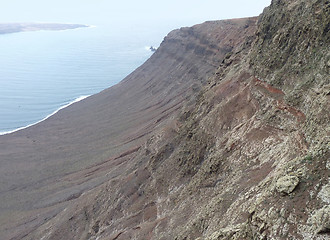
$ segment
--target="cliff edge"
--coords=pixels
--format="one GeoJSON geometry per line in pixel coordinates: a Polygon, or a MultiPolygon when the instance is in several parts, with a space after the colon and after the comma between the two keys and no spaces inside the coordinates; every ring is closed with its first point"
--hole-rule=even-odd
{"type": "MultiPolygon", "coordinates": [[[[161,46],[149,60],[119,84],[71,107],[41,124],[9,136],[0,137],[0,158],[3,164],[21,163],[23,157],[32,163],[40,164],[40,170],[57,171],[49,173],[52,177],[36,187],[31,184],[39,182],[42,175],[30,179],[20,174],[28,183],[24,186],[31,193],[25,194],[20,181],[0,194],[1,202],[16,194],[29,197],[20,206],[26,215],[18,224],[6,225],[5,231],[11,238],[40,239],[174,239],[178,240],[197,239],[329,239],[330,230],[329,139],[330,56],[329,51],[330,2],[323,0],[273,0],[270,6],[257,18],[238,19],[210,22],[171,32],[164,40],[161,46]],[[36,154],[32,139],[48,142],[39,146],[36,154]],[[32,218],[32,213],[39,213],[38,217],[32,218]],[[49,143],[56,147],[48,150],[49,143]]],[[[16,203],[0,210],[12,217],[12,212],[21,212],[16,203]]],[[[1,173],[2,182],[18,179],[14,171],[6,180],[1,173]]]]}

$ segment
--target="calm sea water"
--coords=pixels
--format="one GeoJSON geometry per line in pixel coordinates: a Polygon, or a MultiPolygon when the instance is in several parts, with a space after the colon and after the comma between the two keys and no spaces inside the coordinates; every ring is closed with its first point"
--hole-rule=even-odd
{"type": "Polygon", "coordinates": [[[0,35],[0,134],[2,134],[39,122],[59,109],[82,97],[94,94],[117,83],[140,65],[151,56],[152,52],[148,50],[147,46],[158,46],[164,36],[162,30],[154,34],[147,29],[114,30],[106,26],[95,27],[61,31],[48,31],[26,32],[4,35],[0,35]]]}

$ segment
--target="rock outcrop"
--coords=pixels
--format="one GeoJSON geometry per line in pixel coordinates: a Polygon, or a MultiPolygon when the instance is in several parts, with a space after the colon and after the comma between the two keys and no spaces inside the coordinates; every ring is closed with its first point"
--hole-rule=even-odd
{"type": "Polygon", "coordinates": [[[282,177],[277,180],[276,187],[277,191],[281,193],[288,194],[292,193],[296,187],[299,183],[299,178],[295,176],[286,176],[282,177]]]}
{"type": "MultiPolygon", "coordinates": [[[[47,156],[56,162],[50,166],[43,163],[49,161],[43,154],[44,146],[39,149],[42,166],[49,171],[57,164],[73,164],[75,168],[67,171],[57,167],[61,174],[51,173],[52,179],[37,188],[29,186],[40,178],[31,180],[25,187],[32,191],[25,203],[20,205],[28,216],[31,212],[41,214],[35,219],[25,218],[25,226],[7,225],[7,231],[15,228],[14,238],[39,239],[171,239],[179,240],[199,239],[329,239],[329,128],[330,64],[329,46],[330,2],[323,0],[274,0],[258,19],[253,18],[211,22],[171,32],[150,59],[121,83],[64,111],[48,121],[19,133],[1,138],[1,159],[14,158],[18,163],[23,155],[29,160],[31,139],[45,140],[55,144],[56,150],[50,151],[47,156]],[[54,128],[58,132],[49,139],[35,130],[54,134],[54,128]],[[9,147],[10,143],[20,144],[19,154],[9,147]],[[36,205],[31,205],[37,193],[43,194],[36,205]],[[65,148],[57,142],[60,137],[69,146],[65,148]],[[76,130],[66,138],[67,130],[76,130]],[[80,150],[76,157],[70,152],[80,150]]],[[[2,193],[2,200],[14,194],[22,194],[18,184],[2,193]]],[[[6,209],[8,215],[19,210],[10,205],[6,209]]]]}

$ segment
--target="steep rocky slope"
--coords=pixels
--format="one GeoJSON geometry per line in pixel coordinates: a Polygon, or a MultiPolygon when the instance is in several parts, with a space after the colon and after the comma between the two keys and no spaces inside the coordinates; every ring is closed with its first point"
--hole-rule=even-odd
{"type": "Polygon", "coordinates": [[[132,159],[152,135],[155,130],[174,125],[177,114],[186,102],[193,106],[197,94],[228,52],[239,47],[245,40],[245,36],[254,35],[256,18],[231,21],[211,22],[196,26],[173,31],[166,37],[157,52],[144,64],[119,84],[98,94],[61,111],[50,119],[27,129],[8,135],[0,136],[0,222],[1,236],[21,238],[65,209],[67,205],[83,199],[81,195],[103,183],[121,176],[125,176],[125,172],[138,163],[132,159]]]}
{"type": "MultiPolygon", "coordinates": [[[[97,186],[83,188],[82,192],[62,203],[56,202],[47,207],[58,210],[36,224],[19,229],[26,239],[187,239],[329,239],[330,224],[329,147],[329,110],[330,84],[329,73],[330,63],[329,44],[330,2],[323,0],[273,0],[271,4],[261,15],[256,26],[256,18],[204,23],[194,27],[172,32],[165,39],[161,47],[148,62],[117,86],[69,109],[50,121],[21,133],[0,140],[20,142],[27,133],[32,134],[38,129],[50,130],[50,125],[62,121],[69,125],[64,117],[79,116],[83,108],[97,120],[97,107],[104,101],[104,108],[119,109],[123,106],[141,110],[122,113],[116,118],[106,115],[107,121],[121,121],[116,126],[124,125],[115,136],[114,128],[95,130],[100,126],[92,124],[91,129],[97,131],[94,142],[108,134],[124,145],[103,145],[86,157],[86,161],[99,161],[100,151],[108,157],[120,146],[117,157],[93,168],[64,175],[64,179],[73,183],[90,174],[96,179],[102,179],[97,186]],[[146,99],[144,103],[154,101],[156,95],[166,100],[167,104],[180,102],[171,114],[166,114],[151,104],[148,112],[137,99],[146,99]],[[123,139],[143,132],[149,133],[130,144],[123,139]],[[112,94],[121,99],[113,102],[105,101],[112,94]],[[128,89],[137,89],[134,94],[125,94],[128,89]]],[[[86,120],[80,117],[76,141],[83,147],[83,134],[90,133],[86,120]]],[[[7,150],[3,156],[15,156],[14,151],[7,150]]],[[[77,161],[84,157],[92,148],[77,157],[77,161]]],[[[22,156],[30,148],[26,147],[21,150],[22,156]]],[[[54,197],[59,195],[60,191],[53,189],[54,197]]],[[[61,187],[68,189],[69,184],[61,187]]]]}

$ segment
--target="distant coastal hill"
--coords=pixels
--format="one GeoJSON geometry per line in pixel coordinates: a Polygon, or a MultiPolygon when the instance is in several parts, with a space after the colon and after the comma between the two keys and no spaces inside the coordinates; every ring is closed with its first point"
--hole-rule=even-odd
{"type": "Polygon", "coordinates": [[[77,28],[88,27],[88,25],[76,24],[68,24],[48,23],[0,23],[0,34],[4,34],[22,32],[28,31],[49,30],[62,30],[73,29],[77,28]]]}

